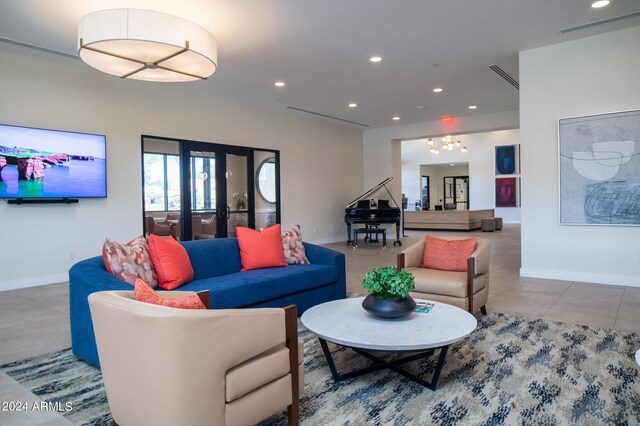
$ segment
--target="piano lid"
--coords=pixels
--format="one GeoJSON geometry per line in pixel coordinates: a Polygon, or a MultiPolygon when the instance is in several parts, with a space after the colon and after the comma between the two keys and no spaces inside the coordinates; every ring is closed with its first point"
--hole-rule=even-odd
{"type": "Polygon", "coordinates": [[[374,187],[364,193],[351,202],[346,206],[347,209],[351,207],[359,201],[363,199],[368,198],[375,193],[393,179],[393,177],[388,177],[388,178],[378,184],[374,187]]]}

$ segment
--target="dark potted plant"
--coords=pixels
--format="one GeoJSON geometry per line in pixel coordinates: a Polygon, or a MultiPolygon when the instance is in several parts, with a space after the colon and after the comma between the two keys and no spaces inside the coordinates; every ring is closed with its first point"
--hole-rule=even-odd
{"type": "Polygon", "coordinates": [[[403,269],[398,271],[395,267],[391,266],[384,268],[377,268],[365,274],[362,286],[371,293],[364,300],[362,305],[364,309],[374,315],[384,318],[396,318],[406,315],[415,310],[416,304],[414,300],[409,296],[409,292],[415,288],[415,281],[413,275],[407,272],[403,269]]]}

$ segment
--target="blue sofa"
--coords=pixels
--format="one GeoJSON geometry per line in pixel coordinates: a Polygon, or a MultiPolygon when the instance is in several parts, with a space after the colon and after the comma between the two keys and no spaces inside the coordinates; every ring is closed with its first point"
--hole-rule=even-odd
{"type": "MultiPolygon", "coordinates": [[[[304,242],[306,254],[311,264],[254,270],[242,272],[238,242],[236,238],[223,238],[183,242],[195,273],[193,281],[177,288],[182,291],[194,291],[211,290],[211,309],[271,307],[281,307],[292,304],[297,305],[298,313],[318,304],[346,297],[345,256],[341,253],[304,242]]],[[[78,262],[69,270],[70,321],[73,353],[79,358],[95,365],[99,363],[93,327],[87,298],[92,292],[112,290],[133,290],[132,286],[106,271],[102,258],[98,256],[78,262]]]]}

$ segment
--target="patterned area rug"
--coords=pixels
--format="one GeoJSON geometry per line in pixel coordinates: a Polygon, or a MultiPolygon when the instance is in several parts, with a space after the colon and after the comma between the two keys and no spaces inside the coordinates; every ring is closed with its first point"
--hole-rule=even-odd
{"type": "MultiPolygon", "coordinates": [[[[491,314],[480,319],[478,329],[468,338],[451,346],[437,391],[433,392],[395,373],[385,370],[337,383],[333,381],[317,339],[301,327],[301,334],[305,341],[305,393],[301,400],[301,416],[304,425],[381,425],[436,424],[493,425],[508,424],[541,425],[573,424],[588,425],[640,425],[640,370],[633,357],[640,344],[640,335],[499,314],[491,314]]],[[[63,414],[74,424],[109,424],[110,418],[99,370],[75,359],[69,349],[44,356],[0,366],[3,371],[44,400],[55,403],[71,402],[74,410],[63,414]]],[[[338,368],[342,372],[368,365],[368,361],[350,350],[330,345],[338,368]]],[[[435,358],[427,358],[407,365],[408,370],[428,380],[435,366],[435,358]]],[[[286,424],[285,415],[279,415],[266,420],[262,425],[286,424]]]]}

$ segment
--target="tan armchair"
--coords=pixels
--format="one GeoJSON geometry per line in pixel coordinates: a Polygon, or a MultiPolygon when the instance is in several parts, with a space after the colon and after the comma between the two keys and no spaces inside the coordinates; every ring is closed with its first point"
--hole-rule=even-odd
{"type": "MultiPolygon", "coordinates": [[[[187,310],[170,308],[134,301],[132,291],[107,291],[90,294],[89,301],[105,388],[114,423],[125,426],[148,425],[252,425],[276,413],[288,410],[289,424],[297,425],[299,421],[299,395],[303,388],[303,346],[297,335],[296,307],[292,306],[284,308],[215,310],[187,310]]],[[[173,291],[162,296],[173,297],[188,293],[173,291]]]]}
{"type": "Polygon", "coordinates": [[[424,257],[425,243],[424,239],[402,251],[397,258],[397,269],[405,268],[415,277],[415,290],[411,293],[412,297],[427,299],[441,302],[453,305],[474,313],[479,309],[485,316],[489,289],[489,274],[490,244],[488,240],[481,238],[477,238],[477,248],[467,260],[467,272],[444,271],[425,268],[420,267],[424,257]]]}

